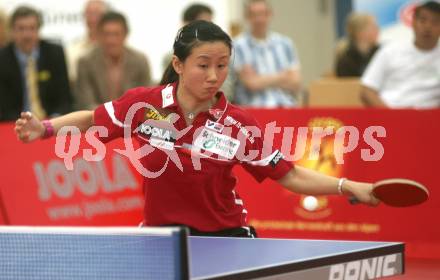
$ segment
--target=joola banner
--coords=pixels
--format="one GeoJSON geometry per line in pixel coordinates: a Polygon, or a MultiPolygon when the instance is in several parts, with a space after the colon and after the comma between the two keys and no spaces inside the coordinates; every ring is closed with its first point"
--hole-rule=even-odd
{"type": "MultiPolygon", "coordinates": [[[[13,130],[14,123],[0,124],[0,223],[18,225],[138,225],[143,219],[144,196],[142,181],[144,177],[152,179],[162,176],[163,169],[177,167],[180,171],[203,175],[204,165],[213,160],[221,161],[238,160],[234,171],[239,183],[235,194],[247,213],[247,223],[255,227],[261,237],[394,241],[405,242],[407,255],[422,257],[440,257],[440,226],[436,221],[436,215],[440,210],[440,192],[436,170],[440,156],[439,142],[440,134],[436,120],[440,120],[440,110],[385,110],[331,109],[281,110],[249,110],[258,119],[261,129],[245,126],[231,116],[225,116],[225,124],[204,123],[196,134],[191,145],[176,145],[186,132],[172,129],[173,119],[161,118],[148,114],[144,124],[135,124],[137,133],[148,143],[141,147],[129,136],[104,144],[98,140],[107,133],[103,127],[95,127],[83,134],[75,133],[75,129],[68,127],[62,128],[69,133],[50,139],[24,144],[17,140],[13,130]],[[394,177],[402,177],[416,180],[428,187],[431,196],[426,203],[410,208],[394,208],[382,204],[375,208],[350,204],[345,196],[318,196],[316,207],[307,207],[307,197],[289,192],[276,182],[268,179],[260,185],[239,163],[257,164],[271,168],[279,163],[281,158],[335,177],[345,177],[352,180],[371,182],[394,177]],[[155,170],[148,170],[140,161],[143,153],[158,152],[162,154],[155,159],[155,170]],[[241,143],[255,143],[261,135],[265,138],[262,149],[242,150],[241,143]],[[238,135],[229,133],[232,128],[238,135]],[[189,163],[182,167],[183,160],[189,163]]],[[[343,266],[334,268],[343,271],[343,266]]]]}

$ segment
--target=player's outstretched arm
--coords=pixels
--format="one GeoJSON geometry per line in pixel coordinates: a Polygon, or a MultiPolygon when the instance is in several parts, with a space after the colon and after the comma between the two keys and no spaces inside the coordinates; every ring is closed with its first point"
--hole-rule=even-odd
{"type": "Polygon", "coordinates": [[[372,194],[373,185],[369,183],[364,183],[348,180],[344,180],[339,191],[338,189],[339,181],[340,179],[322,174],[318,172],[299,166],[295,166],[282,178],[278,180],[279,183],[291,191],[298,193],[309,195],[324,195],[339,194],[341,190],[343,195],[355,196],[360,202],[371,205],[377,205],[379,202],[372,194]]]}
{"type": "MultiPolygon", "coordinates": [[[[19,140],[25,143],[28,143],[41,138],[45,135],[47,127],[43,123],[43,122],[36,117],[30,112],[22,112],[19,119],[16,122],[15,131],[19,140]]],[[[50,123],[53,128],[53,134],[55,134],[64,126],[74,126],[78,128],[81,132],[84,132],[93,125],[93,111],[79,111],[70,113],[50,120],[50,123]]]]}

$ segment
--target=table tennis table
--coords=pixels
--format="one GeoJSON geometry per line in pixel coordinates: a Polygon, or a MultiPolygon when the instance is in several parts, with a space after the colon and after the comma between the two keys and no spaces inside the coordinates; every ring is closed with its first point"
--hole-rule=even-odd
{"type": "Polygon", "coordinates": [[[391,242],[362,242],[317,240],[224,238],[220,237],[188,237],[185,228],[119,228],[53,227],[0,227],[0,279],[16,280],[51,279],[64,280],[105,279],[109,280],[174,279],[309,279],[317,280],[322,279],[374,279],[388,276],[404,274],[404,244],[391,242]]]}

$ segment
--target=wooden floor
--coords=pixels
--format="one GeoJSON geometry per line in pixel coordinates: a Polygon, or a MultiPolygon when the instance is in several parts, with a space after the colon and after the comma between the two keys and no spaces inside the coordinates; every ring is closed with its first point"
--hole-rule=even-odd
{"type": "Polygon", "coordinates": [[[440,280],[440,260],[424,259],[406,259],[405,268],[405,275],[397,277],[390,277],[385,279],[406,280],[440,280]]]}

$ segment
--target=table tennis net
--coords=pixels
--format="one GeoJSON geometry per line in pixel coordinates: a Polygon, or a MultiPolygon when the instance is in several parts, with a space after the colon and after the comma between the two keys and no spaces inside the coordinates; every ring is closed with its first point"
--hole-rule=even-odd
{"type": "Polygon", "coordinates": [[[133,228],[71,228],[61,227],[57,228],[39,227],[0,227],[0,279],[27,280],[39,280],[64,279],[68,280],[91,279],[126,280],[155,279],[186,279],[188,275],[186,232],[182,229],[177,228],[169,229],[133,228]]]}

